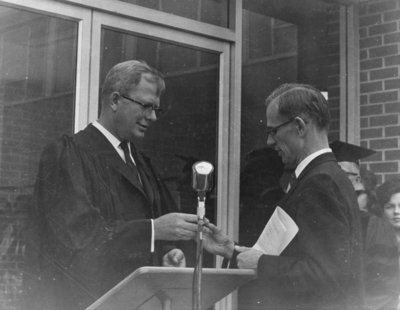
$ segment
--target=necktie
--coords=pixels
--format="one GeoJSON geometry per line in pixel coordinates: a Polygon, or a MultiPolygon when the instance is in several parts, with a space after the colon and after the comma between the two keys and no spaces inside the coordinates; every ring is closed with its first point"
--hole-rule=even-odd
{"type": "MultiPolygon", "coordinates": [[[[120,145],[124,152],[126,160],[127,165],[131,168],[135,170],[135,174],[141,184],[143,189],[150,201],[152,206],[153,206],[154,193],[151,185],[149,180],[144,172],[134,146],[131,143],[131,150],[134,160],[135,158],[136,165],[132,160],[129,150],[127,142],[122,142],[120,145]]],[[[152,211],[153,217],[157,217],[160,213],[156,213],[156,211],[152,209],[152,211]]]]}
{"type": "Polygon", "coordinates": [[[121,149],[124,151],[125,161],[127,165],[131,170],[139,181],[141,184],[141,181],[139,173],[137,168],[135,164],[132,160],[129,149],[128,144],[128,142],[124,141],[125,142],[121,142],[120,145],[121,149]]]}
{"type": "Polygon", "coordinates": [[[290,177],[287,189],[286,188],[286,193],[289,192],[290,189],[294,187],[297,180],[296,175],[294,172],[290,174],[290,177]]]}

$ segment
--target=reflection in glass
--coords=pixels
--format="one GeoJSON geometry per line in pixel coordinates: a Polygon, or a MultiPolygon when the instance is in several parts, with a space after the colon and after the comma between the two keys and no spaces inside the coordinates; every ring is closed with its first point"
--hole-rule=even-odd
{"type": "Polygon", "coordinates": [[[77,23],[17,9],[0,6],[0,142],[0,234],[2,239],[0,249],[0,281],[3,285],[0,294],[0,308],[9,309],[15,305],[20,296],[22,282],[21,267],[24,260],[24,241],[21,234],[27,225],[27,213],[30,206],[34,183],[36,176],[39,158],[44,145],[63,134],[72,133],[75,84],[77,29],[77,23]]]}
{"type": "MultiPolygon", "coordinates": [[[[161,98],[161,108],[167,112],[150,128],[143,140],[137,142],[138,148],[151,158],[167,185],[171,189],[182,212],[196,213],[197,199],[191,185],[192,164],[196,161],[201,160],[209,161],[215,166],[217,162],[218,98],[219,76],[219,55],[177,45],[132,35],[112,30],[102,29],[102,39],[101,81],[103,81],[108,70],[115,64],[126,60],[137,59],[145,60],[148,64],[158,69],[165,75],[166,83],[166,92],[161,98]]],[[[215,187],[206,203],[206,216],[211,220],[216,220],[216,201],[214,197],[217,190],[215,187]]],[[[211,256],[205,264],[211,264],[211,256]]],[[[188,266],[192,263],[189,254],[188,266]]]]}
{"type": "Polygon", "coordinates": [[[243,10],[243,87],[242,116],[242,156],[254,149],[263,147],[266,143],[263,127],[265,124],[265,108],[263,104],[266,97],[275,87],[284,82],[293,82],[298,80],[298,27],[294,24],[255,12],[247,10],[243,10]]]}

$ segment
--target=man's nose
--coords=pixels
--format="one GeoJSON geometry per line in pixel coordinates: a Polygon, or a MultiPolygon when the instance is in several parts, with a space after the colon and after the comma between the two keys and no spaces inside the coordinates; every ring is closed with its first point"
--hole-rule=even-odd
{"type": "Polygon", "coordinates": [[[394,208],[394,212],[397,213],[399,213],[400,215],[400,204],[396,204],[394,208]]]}
{"type": "Polygon", "coordinates": [[[156,113],[154,109],[152,109],[151,112],[146,115],[146,118],[152,121],[157,121],[157,117],[156,113]]]}

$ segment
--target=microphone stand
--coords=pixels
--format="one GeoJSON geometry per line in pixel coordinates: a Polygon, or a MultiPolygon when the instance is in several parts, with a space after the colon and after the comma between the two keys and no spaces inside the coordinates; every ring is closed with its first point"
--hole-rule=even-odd
{"type": "Polygon", "coordinates": [[[195,191],[197,191],[198,199],[197,218],[198,222],[196,239],[197,243],[196,252],[196,262],[193,276],[192,295],[192,310],[202,310],[201,300],[202,302],[202,276],[203,254],[203,230],[205,219],[205,208],[206,192],[211,189],[213,183],[212,180],[213,165],[208,162],[195,162],[192,167],[193,173],[192,186],[195,191]]]}
{"type": "Polygon", "coordinates": [[[193,291],[192,296],[193,310],[202,310],[201,298],[202,300],[202,277],[203,255],[203,230],[205,214],[205,192],[198,192],[198,206],[197,211],[198,223],[196,240],[197,245],[196,250],[196,261],[194,277],[193,284],[193,291]]]}

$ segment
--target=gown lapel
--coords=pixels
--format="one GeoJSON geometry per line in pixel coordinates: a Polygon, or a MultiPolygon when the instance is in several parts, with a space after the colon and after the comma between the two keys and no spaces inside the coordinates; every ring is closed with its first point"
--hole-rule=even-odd
{"type": "Polygon", "coordinates": [[[107,166],[115,170],[124,177],[139,191],[147,198],[148,198],[146,193],[142,185],[138,179],[131,170],[126,164],[111,144],[103,134],[96,128],[90,124],[87,128],[88,133],[92,138],[88,139],[88,143],[87,147],[91,149],[94,152],[98,153],[105,161],[107,166]]]}

